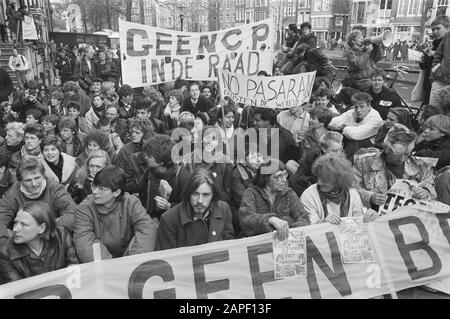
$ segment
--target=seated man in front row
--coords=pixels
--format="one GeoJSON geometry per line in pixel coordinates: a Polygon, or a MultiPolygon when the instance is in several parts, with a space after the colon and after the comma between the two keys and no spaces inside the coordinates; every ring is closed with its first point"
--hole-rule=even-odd
{"type": "Polygon", "coordinates": [[[368,92],[372,98],[371,104],[372,108],[379,112],[380,115],[383,120],[386,120],[388,113],[391,108],[399,107],[403,106],[399,95],[393,90],[389,88],[385,85],[386,73],[382,70],[376,69],[371,76],[371,87],[368,92]]]}
{"type": "Polygon", "coordinates": [[[371,107],[372,98],[369,94],[362,92],[356,92],[352,97],[352,102],[355,107],[339,116],[333,118],[328,126],[329,130],[341,130],[344,137],[344,149],[348,159],[351,159],[353,156],[359,149],[372,146],[379,129],[383,125],[383,121],[378,112],[371,107]]]}

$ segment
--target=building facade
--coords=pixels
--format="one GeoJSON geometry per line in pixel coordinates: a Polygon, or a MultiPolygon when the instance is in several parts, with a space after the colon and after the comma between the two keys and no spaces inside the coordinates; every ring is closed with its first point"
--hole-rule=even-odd
{"type": "Polygon", "coordinates": [[[313,33],[316,35],[318,42],[322,41],[326,42],[329,38],[329,34],[331,23],[333,16],[331,4],[331,0],[311,0],[311,22],[313,33]]]}

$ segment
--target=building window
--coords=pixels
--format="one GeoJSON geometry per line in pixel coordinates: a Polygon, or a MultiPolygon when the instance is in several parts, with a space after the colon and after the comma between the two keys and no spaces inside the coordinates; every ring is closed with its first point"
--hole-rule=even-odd
{"type": "Polygon", "coordinates": [[[397,32],[408,32],[410,31],[410,27],[408,26],[398,26],[397,28],[397,32]]]}
{"type": "Polygon", "coordinates": [[[443,15],[447,15],[447,10],[449,6],[449,0],[438,0],[436,16],[443,15]]]}
{"type": "Polygon", "coordinates": [[[229,14],[226,14],[226,22],[231,22],[229,21],[230,17],[229,14]]]}
{"type": "Polygon", "coordinates": [[[233,14],[233,21],[231,22],[235,22],[236,20],[236,14],[233,14]]]}
{"type": "Polygon", "coordinates": [[[411,0],[409,1],[408,12],[408,16],[412,16],[420,14],[419,13],[420,8],[421,10],[421,4],[422,0],[411,0]]]}
{"type": "Polygon", "coordinates": [[[335,26],[343,26],[343,17],[341,16],[336,16],[335,19],[335,26]]]}
{"type": "Polygon", "coordinates": [[[265,14],[265,18],[268,19],[269,19],[269,11],[266,11],[265,14]]]}
{"type": "Polygon", "coordinates": [[[317,0],[315,3],[315,11],[322,11],[322,0],[317,0]]]}

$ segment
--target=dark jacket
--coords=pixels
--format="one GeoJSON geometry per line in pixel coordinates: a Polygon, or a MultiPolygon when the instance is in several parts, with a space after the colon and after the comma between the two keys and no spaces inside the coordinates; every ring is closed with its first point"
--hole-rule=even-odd
{"type": "Polygon", "coordinates": [[[106,63],[104,64],[97,63],[96,65],[97,77],[101,78],[104,82],[110,81],[116,83],[118,82],[118,72],[116,68],[116,65],[112,62],[106,61],[106,63]]]}
{"type": "MultiPolygon", "coordinates": [[[[424,53],[419,63],[419,67],[423,70],[424,70],[424,77],[425,79],[423,85],[423,102],[425,105],[430,103],[429,102],[430,95],[431,89],[431,83],[430,78],[432,66],[433,61],[434,57],[433,55],[429,56],[428,55],[424,53]]],[[[433,39],[433,44],[432,51],[436,51],[439,46],[440,42],[441,44],[442,39],[435,39],[434,41],[433,39]]]]}
{"type": "Polygon", "coordinates": [[[15,244],[13,238],[10,238],[0,250],[0,283],[6,283],[30,277],[57,270],[71,265],[78,264],[79,262],[75,249],[72,242],[72,236],[65,228],[58,226],[56,230],[56,237],[50,240],[45,242],[41,255],[38,257],[30,250],[26,244],[15,244]]]}
{"type": "Polygon", "coordinates": [[[91,70],[89,70],[89,68],[85,58],[80,59],[82,60],[77,60],[75,63],[73,70],[73,79],[78,82],[81,88],[87,92],[89,92],[93,79],[98,75],[98,71],[96,63],[92,60],[90,61],[91,63],[91,70]]]}
{"type": "Polygon", "coordinates": [[[374,45],[373,51],[370,53],[362,48],[354,47],[350,48],[346,51],[346,55],[348,63],[348,74],[353,80],[369,79],[374,70],[376,69],[375,64],[382,59],[381,45],[374,45]]]}
{"type": "Polygon", "coordinates": [[[83,146],[85,137],[85,133],[78,133],[74,134],[72,139],[73,149],[73,154],[68,154],[67,151],[67,143],[61,139],[61,152],[65,153],[74,157],[76,157],[80,155],[83,151],[83,146]]]}
{"type": "Polygon", "coordinates": [[[154,251],[157,229],[157,224],[149,216],[140,202],[138,198],[125,192],[122,199],[116,201],[115,205],[107,212],[100,211],[95,203],[92,195],[90,195],[76,208],[75,217],[74,243],[81,262],[90,262],[94,260],[93,249],[93,243],[100,241],[101,259],[108,259],[154,251]]]}
{"type": "Polygon", "coordinates": [[[272,205],[265,190],[252,184],[244,193],[239,212],[240,225],[244,236],[254,236],[271,232],[275,229],[269,224],[268,220],[272,217],[277,217],[288,222],[290,227],[295,227],[310,225],[308,214],[302,206],[298,197],[292,189],[287,186],[280,192],[276,196],[272,205]]]}
{"type": "Polygon", "coordinates": [[[299,198],[306,189],[317,182],[317,178],[312,174],[312,166],[316,159],[322,154],[321,150],[314,150],[314,151],[306,153],[304,157],[299,161],[299,166],[294,176],[291,177],[289,181],[291,187],[299,198]]]}
{"type": "Polygon", "coordinates": [[[383,86],[381,92],[377,94],[373,92],[372,88],[367,92],[372,98],[371,104],[372,108],[379,112],[380,115],[383,120],[386,120],[388,113],[391,108],[400,107],[402,106],[401,98],[395,91],[387,87],[383,86]]]}
{"type": "Polygon", "coordinates": [[[7,71],[4,69],[0,67],[0,103],[4,101],[8,101],[9,97],[11,94],[13,90],[13,84],[11,79],[7,71]]]}
{"type": "Polygon", "coordinates": [[[74,217],[73,213],[76,205],[64,187],[60,184],[47,180],[47,185],[44,191],[40,197],[36,199],[28,199],[20,190],[20,183],[16,182],[4,195],[0,201],[0,228],[11,228],[15,217],[19,209],[25,205],[32,202],[41,201],[48,203],[57,220],[57,224],[63,226],[71,231],[73,229],[74,217]]]}
{"type": "MultiPolygon", "coordinates": [[[[157,207],[154,198],[156,196],[163,196],[159,191],[159,187],[161,180],[166,180],[172,188],[172,192],[170,196],[167,200],[170,202],[172,207],[181,202],[182,198],[183,189],[189,178],[190,174],[182,165],[178,165],[171,168],[166,172],[164,176],[149,168],[146,169],[139,187],[139,197],[143,205],[151,217],[160,219],[161,215],[165,212],[157,207]]],[[[139,153],[131,155],[134,157],[139,153]]]]}
{"type": "Polygon", "coordinates": [[[60,54],[58,54],[55,61],[55,67],[58,69],[63,83],[69,80],[71,80],[72,76],[72,72],[73,68],[72,61],[69,56],[65,55],[63,56],[60,54]]]}
{"type": "Polygon", "coordinates": [[[317,47],[317,40],[316,36],[312,33],[308,34],[310,35],[305,35],[300,38],[300,44],[304,44],[303,43],[308,45],[313,49],[317,47]]]}
{"type": "Polygon", "coordinates": [[[444,136],[444,137],[438,140],[432,141],[433,142],[423,141],[416,145],[413,151],[414,155],[420,157],[425,157],[438,158],[439,160],[436,166],[436,170],[439,170],[444,167],[450,165],[450,139],[448,136],[444,136]]]}
{"type": "Polygon", "coordinates": [[[195,115],[200,112],[208,112],[211,108],[215,107],[214,106],[209,99],[202,95],[201,94],[195,106],[193,105],[190,97],[186,98],[183,102],[181,112],[185,112],[186,111],[190,112],[195,115]]]}
{"type": "Polygon", "coordinates": [[[450,85],[450,34],[448,31],[445,36],[444,36],[435,53],[434,58],[432,65],[433,67],[440,63],[442,65],[434,72],[432,72],[431,77],[432,81],[440,81],[447,85],[450,85]]]}
{"type": "Polygon", "coordinates": [[[88,195],[92,194],[91,181],[92,183],[92,181],[88,179],[87,178],[83,184],[83,188],[80,188],[76,186],[77,180],[74,180],[68,185],[67,190],[68,192],[71,196],[74,201],[77,205],[81,203],[88,195]]]}
{"type": "Polygon", "coordinates": [[[119,117],[122,119],[126,119],[133,118],[134,116],[135,109],[135,105],[134,101],[131,105],[131,108],[127,111],[124,104],[120,99],[118,103],[119,108],[118,109],[119,117]]]}
{"type": "MultiPolygon", "coordinates": [[[[265,155],[276,158],[280,160],[286,164],[289,160],[293,160],[297,161],[300,155],[299,150],[295,142],[291,132],[281,126],[277,123],[273,129],[279,128],[279,135],[273,132],[268,140],[266,146],[262,146],[259,141],[259,145],[263,147],[260,151],[265,155]],[[272,154],[272,144],[271,139],[273,138],[275,139],[273,143],[274,145],[278,145],[278,155],[274,150],[272,154]],[[267,153],[264,151],[267,150],[267,153]]],[[[260,134],[258,134],[258,139],[260,139],[260,134]]]]}
{"type": "Polygon", "coordinates": [[[65,98],[62,103],[63,107],[67,107],[67,104],[71,101],[79,102],[77,103],[80,104],[80,116],[84,116],[91,107],[91,100],[87,94],[81,90],[72,98],[65,98]]]}
{"type": "Polygon", "coordinates": [[[31,102],[27,99],[22,99],[18,101],[17,101],[12,105],[12,109],[13,111],[18,113],[20,121],[25,122],[26,116],[26,112],[31,109],[35,109],[41,111],[42,115],[46,115],[48,113],[48,109],[38,100],[37,99],[33,102],[31,102]]]}
{"type": "Polygon", "coordinates": [[[214,177],[216,184],[217,189],[219,193],[219,199],[228,203],[230,202],[231,184],[231,178],[234,167],[233,162],[225,155],[217,161],[210,163],[201,162],[200,158],[198,153],[193,152],[193,153],[187,155],[191,160],[190,162],[184,159],[183,164],[185,168],[189,173],[193,173],[197,167],[202,167],[210,170],[214,177]]]}
{"type": "Polygon", "coordinates": [[[234,233],[230,208],[228,204],[222,201],[213,202],[209,210],[209,221],[201,219],[193,221],[192,213],[190,205],[183,202],[170,209],[162,215],[158,231],[156,246],[156,250],[160,250],[199,245],[223,240],[234,239],[234,233]]]}
{"type": "Polygon", "coordinates": [[[241,164],[237,164],[232,173],[231,184],[231,204],[232,208],[239,209],[242,199],[244,193],[247,188],[254,182],[255,176],[247,167],[241,164]]]}
{"type": "Polygon", "coordinates": [[[117,156],[116,165],[124,170],[127,178],[127,182],[125,190],[131,194],[139,192],[139,186],[141,182],[144,172],[147,166],[145,159],[142,155],[138,155],[141,149],[141,145],[130,142],[121,148],[117,156]],[[132,155],[137,153],[132,159],[131,160],[132,155]]]}

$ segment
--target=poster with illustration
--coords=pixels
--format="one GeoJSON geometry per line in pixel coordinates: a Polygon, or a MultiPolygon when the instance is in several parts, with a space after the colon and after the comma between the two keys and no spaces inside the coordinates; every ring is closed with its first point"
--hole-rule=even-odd
{"type": "Polygon", "coordinates": [[[299,229],[290,229],[288,239],[284,241],[280,241],[277,237],[276,232],[273,233],[273,255],[275,279],[279,279],[293,277],[306,277],[307,273],[306,246],[306,238],[304,232],[299,229]]]}
{"type": "Polygon", "coordinates": [[[367,224],[363,222],[363,217],[347,217],[342,219],[341,223],[339,226],[341,243],[343,250],[343,259],[344,263],[370,263],[375,261],[375,260],[370,241],[368,234],[367,224]]]}

